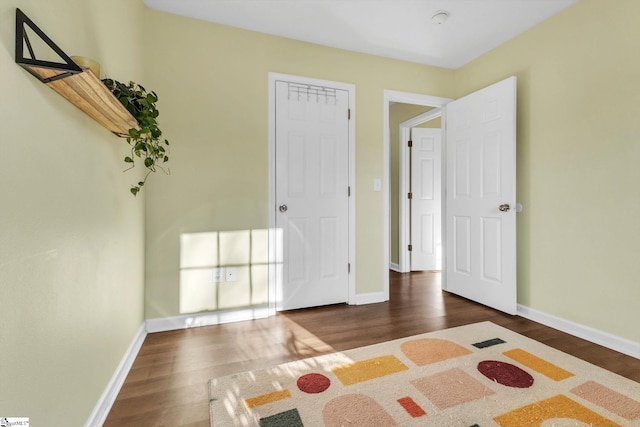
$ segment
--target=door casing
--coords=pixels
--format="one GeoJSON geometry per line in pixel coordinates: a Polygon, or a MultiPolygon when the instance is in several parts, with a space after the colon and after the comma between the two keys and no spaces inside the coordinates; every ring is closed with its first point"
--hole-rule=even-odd
{"type": "MultiPolygon", "coordinates": [[[[399,256],[398,271],[403,273],[411,271],[410,256],[408,245],[411,240],[410,213],[410,203],[406,195],[410,189],[410,161],[408,148],[404,145],[404,141],[408,141],[410,137],[411,128],[442,116],[442,108],[438,107],[414,117],[400,124],[399,137],[399,171],[400,175],[399,180],[399,216],[398,220],[399,224],[399,256]]],[[[441,126],[443,148],[444,146],[444,126],[441,126]]],[[[442,157],[441,162],[442,167],[444,167],[442,161],[442,157]]]]}
{"type": "MultiPolygon", "coordinates": [[[[383,196],[384,227],[383,234],[384,249],[383,270],[383,290],[387,300],[389,296],[389,280],[390,240],[390,185],[390,163],[389,110],[390,103],[395,102],[440,108],[453,100],[453,99],[413,93],[388,90],[384,90],[383,103],[383,133],[384,137],[383,158],[383,180],[387,189],[383,196]]],[[[406,200],[400,199],[401,213],[398,221],[403,222],[403,216],[406,216],[405,229],[400,231],[399,238],[400,249],[406,248],[408,244],[408,233],[409,225],[408,221],[409,211],[408,203],[403,207],[406,200]]],[[[406,175],[400,177],[399,195],[407,194],[409,186],[408,166],[409,161],[407,152],[400,147],[400,169],[405,165],[406,175]]],[[[400,250],[400,271],[409,272],[409,257],[407,251],[400,250]]],[[[443,245],[446,237],[444,227],[442,233],[443,245]]],[[[407,137],[408,133],[404,136],[400,132],[400,141],[407,137]]],[[[445,135],[443,130],[443,145],[445,140],[445,135]]],[[[443,268],[447,260],[443,258],[443,268]]],[[[444,289],[445,283],[444,277],[442,283],[444,289]]],[[[445,125],[443,115],[443,129],[445,125]]],[[[406,128],[408,132],[410,126],[406,128]]],[[[443,209],[443,219],[445,214],[443,209]]],[[[417,123],[421,123],[429,119],[417,123]]]]}
{"type": "Polygon", "coordinates": [[[277,291],[282,279],[281,267],[282,259],[279,252],[278,238],[282,235],[276,228],[276,134],[275,89],[276,81],[281,81],[318,86],[330,87],[347,91],[348,95],[350,112],[348,144],[349,161],[348,184],[350,188],[348,223],[348,261],[350,265],[350,272],[348,276],[348,304],[354,304],[356,300],[355,295],[356,271],[355,258],[355,200],[356,196],[355,179],[355,85],[351,84],[270,72],[268,76],[268,227],[269,231],[268,256],[269,271],[268,276],[268,290],[269,294],[268,315],[276,314],[277,291]]]}

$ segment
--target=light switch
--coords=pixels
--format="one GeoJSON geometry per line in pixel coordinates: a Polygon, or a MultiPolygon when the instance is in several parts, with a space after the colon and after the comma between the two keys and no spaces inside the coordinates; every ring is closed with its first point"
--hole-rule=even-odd
{"type": "Polygon", "coordinates": [[[223,268],[214,268],[213,271],[213,275],[212,279],[213,283],[219,283],[224,281],[224,273],[223,268]]]}
{"type": "Polygon", "coordinates": [[[373,190],[376,191],[381,191],[381,179],[376,178],[376,179],[373,180],[373,190]]]}

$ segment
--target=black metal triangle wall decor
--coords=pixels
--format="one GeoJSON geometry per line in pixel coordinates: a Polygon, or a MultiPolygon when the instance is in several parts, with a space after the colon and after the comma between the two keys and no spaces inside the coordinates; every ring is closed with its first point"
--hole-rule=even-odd
{"type": "Polygon", "coordinates": [[[17,7],[16,15],[15,62],[23,67],[42,82],[47,83],[83,72],[83,70],[63,51],[32,21],[17,7]],[[35,53],[25,27],[27,27],[35,33],[63,62],[56,62],[38,59],[35,53]],[[59,73],[52,73],[49,71],[45,73],[37,72],[41,69],[59,71],[59,73]],[[25,57],[25,45],[28,52],[28,57],[25,57]]]}
{"type": "Polygon", "coordinates": [[[120,137],[128,137],[130,129],[139,129],[139,124],[133,116],[114,95],[111,91],[89,67],[82,67],[77,64],[63,51],[32,21],[19,9],[16,9],[16,23],[15,62],[68,101],[91,117],[107,129],[120,137]]]}

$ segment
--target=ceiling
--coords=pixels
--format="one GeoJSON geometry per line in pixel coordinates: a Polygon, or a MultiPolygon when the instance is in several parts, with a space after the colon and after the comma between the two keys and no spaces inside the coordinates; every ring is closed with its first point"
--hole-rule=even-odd
{"type": "Polygon", "coordinates": [[[255,31],[352,51],[452,69],[456,69],[577,2],[579,0],[144,0],[146,5],[153,9],[255,31]],[[442,24],[435,23],[431,17],[440,10],[448,11],[448,19],[442,24]]]}

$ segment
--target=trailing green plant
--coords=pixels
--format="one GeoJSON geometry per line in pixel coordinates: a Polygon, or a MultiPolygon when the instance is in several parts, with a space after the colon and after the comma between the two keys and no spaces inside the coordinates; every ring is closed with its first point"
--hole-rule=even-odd
{"type": "Polygon", "coordinates": [[[157,124],[157,119],[159,112],[155,104],[158,100],[157,94],[152,91],[148,93],[143,86],[131,81],[127,85],[112,79],[102,79],[104,84],[133,116],[139,124],[139,129],[133,128],[129,129],[126,140],[130,147],[130,154],[124,158],[124,162],[130,166],[127,170],[134,168],[139,158],[148,170],[142,181],[140,181],[129,190],[135,197],[144,185],[150,173],[159,170],[169,173],[161,166],[169,160],[168,153],[169,140],[161,139],[162,133],[157,124]]]}

